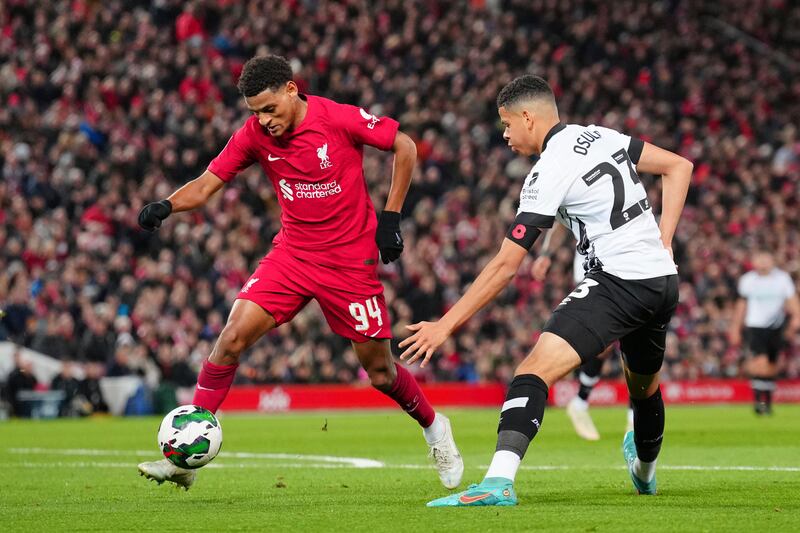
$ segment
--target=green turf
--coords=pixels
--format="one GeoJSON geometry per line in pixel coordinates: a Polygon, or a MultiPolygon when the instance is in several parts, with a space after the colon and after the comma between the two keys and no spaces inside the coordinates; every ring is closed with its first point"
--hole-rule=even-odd
{"type": "MultiPolygon", "coordinates": [[[[625,418],[623,409],[593,409],[602,440],[591,444],[575,438],[563,410],[549,409],[541,432],[532,445],[516,483],[521,505],[514,508],[426,509],[425,502],[446,494],[433,470],[424,468],[426,450],[419,430],[402,412],[324,413],[269,416],[222,416],[225,441],[222,454],[198,476],[197,484],[186,493],[139,478],[135,466],[149,452],[158,457],[156,438],[158,418],[0,422],[0,531],[100,530],[224,531],[517,531],[538,530],[581,531],[799,531],[800,525],[800,406],[778,406],[772,418],[756,418],[747,407],[668,407],[667,430],[658,473],[659,496],[635,496],[619,451],[625,418]],[[323,467],[321,459],[236,457],[235,452],[300,454],[368,458],[386,463],[383,468],[323,467]],[[683,470],[677,467],[754,467],[749,470],[683,470]],[[91,456],[62,450],[98,450],[91,456]],[[794,471],[768,471],[764,467],[794,468],[794,471]]],[[[449,411],[457,440],[466,461],[465,484],[480,480],[494,448],[497,410],[449,411]]]]}

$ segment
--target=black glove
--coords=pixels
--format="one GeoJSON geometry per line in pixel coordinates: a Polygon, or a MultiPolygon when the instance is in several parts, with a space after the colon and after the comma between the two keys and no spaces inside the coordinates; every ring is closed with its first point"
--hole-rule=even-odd
{"type": "Polygon", "coordinates": [[[397,260],[404,248],[403,239],[399,227],[401,216],[399,212],[383,211],[379,217],[378,222],[378,227],[376,233],[376,242],[379,249],[381,258],[384,264],[397,260]]]}
{"type": "Polygon", "coordinates": [[[172,203],[168,200],[161,201],[147,204],[140,212],[138,218],[138,223],[141,228],[149,232],[153,232],[161,226],[163,220],[167,218],[172,213],[172,203]]]}

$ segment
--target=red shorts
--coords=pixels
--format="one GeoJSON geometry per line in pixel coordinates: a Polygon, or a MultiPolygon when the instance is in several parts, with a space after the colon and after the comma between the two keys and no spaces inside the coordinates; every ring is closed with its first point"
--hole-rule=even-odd
{"type": "Polygon", "coordinates": [[[371,339],[391,339],[391,325],[383,294],[383,287],[377,276],[377,266],[361,270],[330,267],[298,259],[283,247],[275,247],[267,254],[236,297],[252,301],[271,313],[278,325],[288,322],[312,299],[317,300],[332,331],[355,342],[364,342],[371,339]]]}

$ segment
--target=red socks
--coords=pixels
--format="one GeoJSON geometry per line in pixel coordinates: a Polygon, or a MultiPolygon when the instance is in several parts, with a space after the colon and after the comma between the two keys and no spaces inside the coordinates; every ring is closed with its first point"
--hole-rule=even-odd
{"type": "Polygon", "coordinates": [[[233,382],[238,364],[232,365],[217,365],[207,360],[203,364],[201,371],[198,377],[196,388],[192,403],[215,413],[225,398],[233,382]]]}
{"type": "MultiPolygon", "coordinates": [[[[238,365],[217,365],[206,360],[198,377],[197,385],[192,403],[205,408],[215,413],[225,398],[233,382],[238,365]]],[[[400,406],[424,428],[431,426],[435,417],[435,412],[412,375],[400,365],[395,363],[397,376],[390,390],[387,395],[397,402],[400,406]]]]}
{"type": "Polygon", "coordinates": [[[386,394],[394,400],[413,418],[424,428],[431,426],[435,417],[435,413],[431,405],[424,395],[414,377],[404,368],[399,364],[395,363],[396,371],[397,375],[390,391],[386,394]]]}

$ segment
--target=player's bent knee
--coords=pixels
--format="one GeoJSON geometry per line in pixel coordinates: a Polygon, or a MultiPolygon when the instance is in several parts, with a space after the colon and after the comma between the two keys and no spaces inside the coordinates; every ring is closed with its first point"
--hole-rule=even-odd
{"type": "Polygon", "coordinates": [[[392,387],[395,377],[390,373],[388,368],[383,368],[379,369],[372,369],[374,370],[367,369],[368,377],[369,375],[371,385],[375,388],[381,391],[387,391],[392,387]]]}
{"type": "Polygon", "coordinates": [[[638,374],[628,371],[626,373],[626,379],[630,396],[635,399],[645,399],[651,397],[658,389],[660,381],[658,373],[654,374],[638,374]]]}
{"type": "Polygon", "coordinates": [[[247,348],[247,341],[244,335],[243,336],[237,327],[232,327],[229,325],[223,329],[217,342],[218,351],[221,351],[224,355],[237,358],[243,350],[247,348]]]}
{"type": "Polygon", "coordinates": [[[396,378],[396,372],[393,362],[387,362],[382,356],[365,365],[365,369],[369,377],[371,385],[375,388],[381,391],[388,391],[392,386],[396,378]]]}
{"type": "Polygon", "coordinates": [[[353,343],[354,350],[362,366],[367,373],[373,387],[383,392],[388,391],[393,385],[396,378],[396,368],[387,341],[370,341],[363,343],[353,343]]]}
{"type": "Polygon", "coordinates": [[[547,332],[542,335],[531,353],[516,369],[515,376],[526,374],[532,374],[540,377],[549,387],[562,378],[581,364],[580,356],[568,342],[554,334],[547,332]]]}

